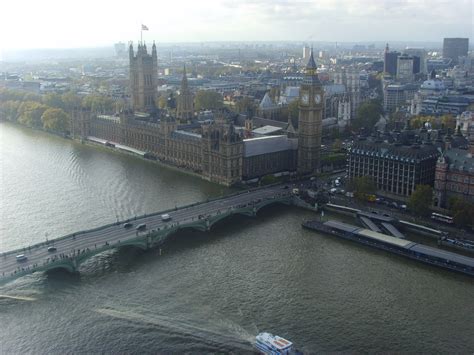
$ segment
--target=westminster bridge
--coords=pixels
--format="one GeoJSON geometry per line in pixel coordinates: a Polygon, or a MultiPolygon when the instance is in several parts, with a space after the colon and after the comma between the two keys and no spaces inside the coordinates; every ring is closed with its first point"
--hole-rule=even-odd
{"type": "Polygon", "coordinates": [[[23,248],[0,253],[0,283],[4,283],[28,274],[56,269],[65,269],[71,272],[78,272],[80,264],[89,258],[110,249],[131,246],[145,250],[159,246],[170,236],[179,230],[187,228],[203,231],[209,231],[214,224],[232,215],[256,216],[259,209],[270,204],[281,203],[289,205],[293,203],[295,198],[290,187],[286,185],[276,185],[237,193],[219,198],[137,217],[92,229],[77,232],[23,248]],[[170,219],[166,221],[162,218],[162,214],[168,214],[170,219]],[[146,228],[139,230],[135,229],[141,224],[145,224],[146,228]],[[24,255],[23,261],[18,260],[20,255],[24,255]]]}

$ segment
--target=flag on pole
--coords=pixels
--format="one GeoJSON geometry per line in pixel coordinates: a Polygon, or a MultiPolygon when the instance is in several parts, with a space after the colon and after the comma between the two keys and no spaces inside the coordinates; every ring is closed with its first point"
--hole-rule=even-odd
{"type": "Polygon", "coordinates": [[[148,31],[149,30],[147,26],[142,24],[141,26],[141,30],[144,31],[148,31]]]}

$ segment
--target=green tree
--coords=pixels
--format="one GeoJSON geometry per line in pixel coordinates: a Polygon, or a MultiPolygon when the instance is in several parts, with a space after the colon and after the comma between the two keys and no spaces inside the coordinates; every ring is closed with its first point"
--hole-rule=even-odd
{"type": "Polygon", "coordinates": [[[41,119],[43,123],[43,129],[50,130],[58,132],[66,132],[69,128],[69,117],[67,113],[63,110],[59,108],[49,108],[42,114],[41,119]]]}
{"type": "Polygon", "coordinates": [[[276,177],[272,175],[266,175],[260,180],[261,185],[267,185],[275,183],[279,181],[280,180],[276,177]]]}
{"type": "Polygon", "coordinates": [[[294,120],[298,120],[299,112],[299,99],[293,101],[288,104],[288,114],[290,119],[294,122],[294,120]]]}
{"type": "Polygon", "coordinates": [[[12,90],[4,88],[0,88],[0,102],[3,102],[9,100],[17,101],[21,101],[24,99],[25,93],[20,91],[12,90]]]}
{"type": "Polygon", "coordinates": [[[43,104],[31,101],[24,101],[19,107],[19,115],[18,122],[27,126],[31,127],[35,127],[37,128],[42,126],[41,117],[42,115],[49,107],[43,104]]]}
{"type": "Polygon", "coordinates": [[[102,113],[111,112],[115,107],[114,101],[110,98],[106,96],[93,94],[94,95],[88,95],[83,98],[82,102],[82,106],[94,112],[98,112],[102,113]]]}
{"type": "Polygon", "coordinates": [[[195,100],[195,108],[197,111],[205,109],[218,109],[223,107],[223,100],[222,96],[218,93],[214,91],[208,90],[201,90],[196,93],[195,100]]]}
{"type": "Polygon", "coordinates": [[[64,105],[63,109],[70,111],[81,106],[82,100],[80,96],[71,91],[70,91],[61,95],[61,99],[64,105]]]}
{"type": "Polygon", "coordinates": [[[430,213],[430,206],[432,205],[433,191],[432,187],[428,185],[417,185],[414,191],[410,197],[408,201],[408,208],[413,212],[419,215],[424,216],[428,216],[430,213]]]}
{"type": "Polygon", "coordinates": [[[470,202],[460,198],[455,197],[449,200],[449,209],[452,216],[456,225],[461,227],[465,227],[474,223],[474,204],[470,203],[470,202]]]}
{"type": "Polygon", "coordinates": [[[365,128],[371,130],[380,117],[383,113],[383,109],[380,100],[372,100],[362,104],[357,111],[356,117],[352,123],[355,129],[365,128]]]}
{"type": "Polygon", "coordinates": [[[244,97],[238,100],[236,104],[237,112],[240,113],[247,114],[251,117],[255,114],[256,110],[256,105],[254,101],[251,97],[245,96],[244,97]]]}
{"type": "Polygon", "coordinates": [[[339,139],[335,139],[335,140],[332,145],[332,147],[333,151],[337,152],[341,151],[342,147],[342,141],[339,139]]]}
{"type": "Polygon", "coordinates": [[[371,177],[367,176],[360,176],[362,177],[357,177],[351,180],[348,185],[348,190],[352,190],[354,193],[356,198],[363,200],[365,200],[367,195],[375,194],[376,190],[376,186],[374,182],[371,177]]]}
{"type": "Polygon", "coordinates": [[[60,108],[64,108],[64,103],[60,94],[54,93],[50,93],[43,96],[42,100],[43,104],[44,104],[51,107],[60,108]]]}

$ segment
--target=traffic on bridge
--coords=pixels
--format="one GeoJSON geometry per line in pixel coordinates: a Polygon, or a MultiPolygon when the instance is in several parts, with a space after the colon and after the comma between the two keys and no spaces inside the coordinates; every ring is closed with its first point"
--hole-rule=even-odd
{"type": "Polygon", "coordinates": [[[62,268],[72,272],[77,272],[80,264],[89,257],[109,249],[126,246],[134,246],[144,250],[159,245],[165,241],[168,236],[180,229],[191,228],[203,231],[209,230],[213,224],[235,213],[254,217],[260,208],[273,203],[279,203],[292,204],[294,196],[288,185],[276,185],[268,187],[255,189],[212,200],[138,217],[92,229],[71,234],[20,249],[0,253],[0,282],[5,282],[33,272],[62,268]]]}

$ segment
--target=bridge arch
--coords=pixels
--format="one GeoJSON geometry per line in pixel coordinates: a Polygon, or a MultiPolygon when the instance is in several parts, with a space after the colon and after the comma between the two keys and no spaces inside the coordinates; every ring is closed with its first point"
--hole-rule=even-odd
{"type": "Polygon", "coordinates": [[[75,267],[73,262],[63,262],[59,263],[50,263],[52,264],[46,266],[44,271],[47,273],[55,270],[59,270],[62,269],[72,273],[76,272],[76,267],[75,267]]]}

